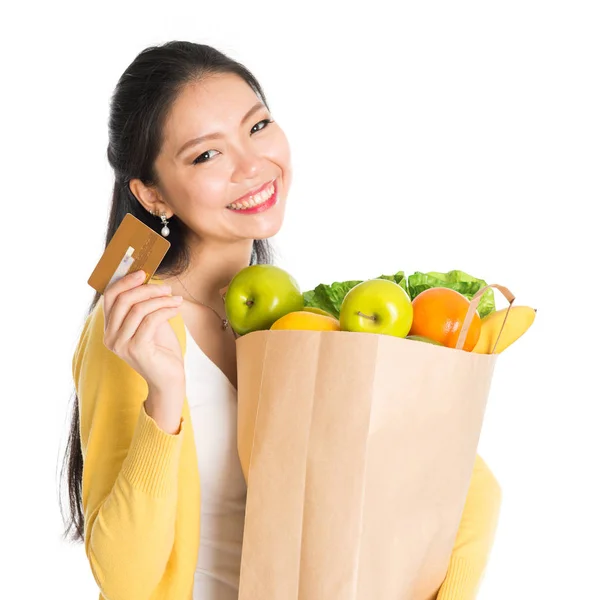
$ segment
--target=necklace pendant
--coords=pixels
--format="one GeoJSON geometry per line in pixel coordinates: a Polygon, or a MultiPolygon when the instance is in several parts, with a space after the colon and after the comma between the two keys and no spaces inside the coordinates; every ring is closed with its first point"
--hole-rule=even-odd
{"type": "Polygon", "coordinates": [[[223,319],[222,322],[222,329],[225,330],[226,330],[229,324],[227,319],[223,319]]]}

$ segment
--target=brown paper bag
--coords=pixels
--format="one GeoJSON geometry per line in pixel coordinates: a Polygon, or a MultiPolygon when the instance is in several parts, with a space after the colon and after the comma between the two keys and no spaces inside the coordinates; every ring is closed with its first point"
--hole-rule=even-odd
{"type": "MultiPolygon", "coordinates": [[[[491,380],[497,355],[483,355],[390,336],[365,333],[275,330],[253,332],[237,339],[238,379],[238,449],[248,487],[239,600],[429,600],[434,598],[445,577],[473,469],[491,380]]],[[[473,299],[457,347],[462,349],[468,328],[483,288],[473,299]]],[[[505,287],[493,285],[503,292],[511,305],[514,298],[505,287]]]]}

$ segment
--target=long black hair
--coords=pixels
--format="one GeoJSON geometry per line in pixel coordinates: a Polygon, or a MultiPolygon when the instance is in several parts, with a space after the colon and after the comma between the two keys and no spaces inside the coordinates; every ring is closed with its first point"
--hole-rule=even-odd
{"type": "MultiPolygon", "coordinates": [[[[172,41],[162,45],[149,47],[142,51],[125,70],[118,82],[111,98],[109,122],[109,137],[107,156],[115,177],[112,200],[105,238],[105,248],[126,214],[130,213],[150,227],[158,231],[162,228],[161,221],[147,212],[130,190],[129,181],[138,177],[145,185],[155,185],[157,180],[154,164],[160,150],[166,117],[177,96],[186,84],[214,74],[235,74],[244,80],[268,108],[264,93],[259,83],[246,67],[210,46],[182,41],[172,41]]],[[[83,460],[81,446],[79,410],[79,400],[75,391],[70,428],[61,471],[61,507],[65,528],[63,537],[83,541],[84,523],[82,500],[83,460]],[[62,500],[68,497],[68,508],[64,509],[62,500]]],[[[188,248],[184,242],[187,228],[174,214],[169,220],[171,246],[157,271],[158,275],[179,275],[187,268],[190,258],[188,248]]],[[[254,240],[250,264],[273,263],[273,250],[267,240],[254,240]]],[[[87,313],[92,312],[101,295],[96,292],[87,313]]]]}

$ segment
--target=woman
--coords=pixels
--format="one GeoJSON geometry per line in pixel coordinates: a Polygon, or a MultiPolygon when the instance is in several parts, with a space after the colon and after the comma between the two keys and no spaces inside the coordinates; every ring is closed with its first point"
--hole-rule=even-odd
{"type": "MultiPolygon", "coordinates": [[[[73,359],[73,374],[77,391],[67,457],[70,510],[67,532],[84,541],[90,566],[103,596],[112,600],[164,599],[225,600],[237,599],[246,491],[236,447],[236,384],[235,337],[225,318],[221,292],[235,274],[249,264],[270,262],[268,239],[280,229],[291,179],[290,154],[286,137],[271,115],[261,86],[246,68],[211,47],[183,42],[173,42],[143,51],[124,72],[112,97],[107,156],[116,176],[106,245],[128,211],[167,237],[172,245],[149,286],[137,272],[128,275],[95,296],[73,359]]],[[[500,491],[492,473],[478,456],[448,574],[437,598],[474,598],[490,550],[498,514],[500,491]]]]}

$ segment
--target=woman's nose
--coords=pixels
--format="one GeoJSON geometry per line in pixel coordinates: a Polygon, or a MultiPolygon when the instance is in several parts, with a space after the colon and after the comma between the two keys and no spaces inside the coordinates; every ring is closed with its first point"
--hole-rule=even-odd
{"type": "Polygon", "coordinates": [[[248,150],[244,150],[237,153],[236,157],[234,179],[239,180],[249,179],[253,178],[258,174],[260,165],[260,158],[252,152],[248,150]]]}

